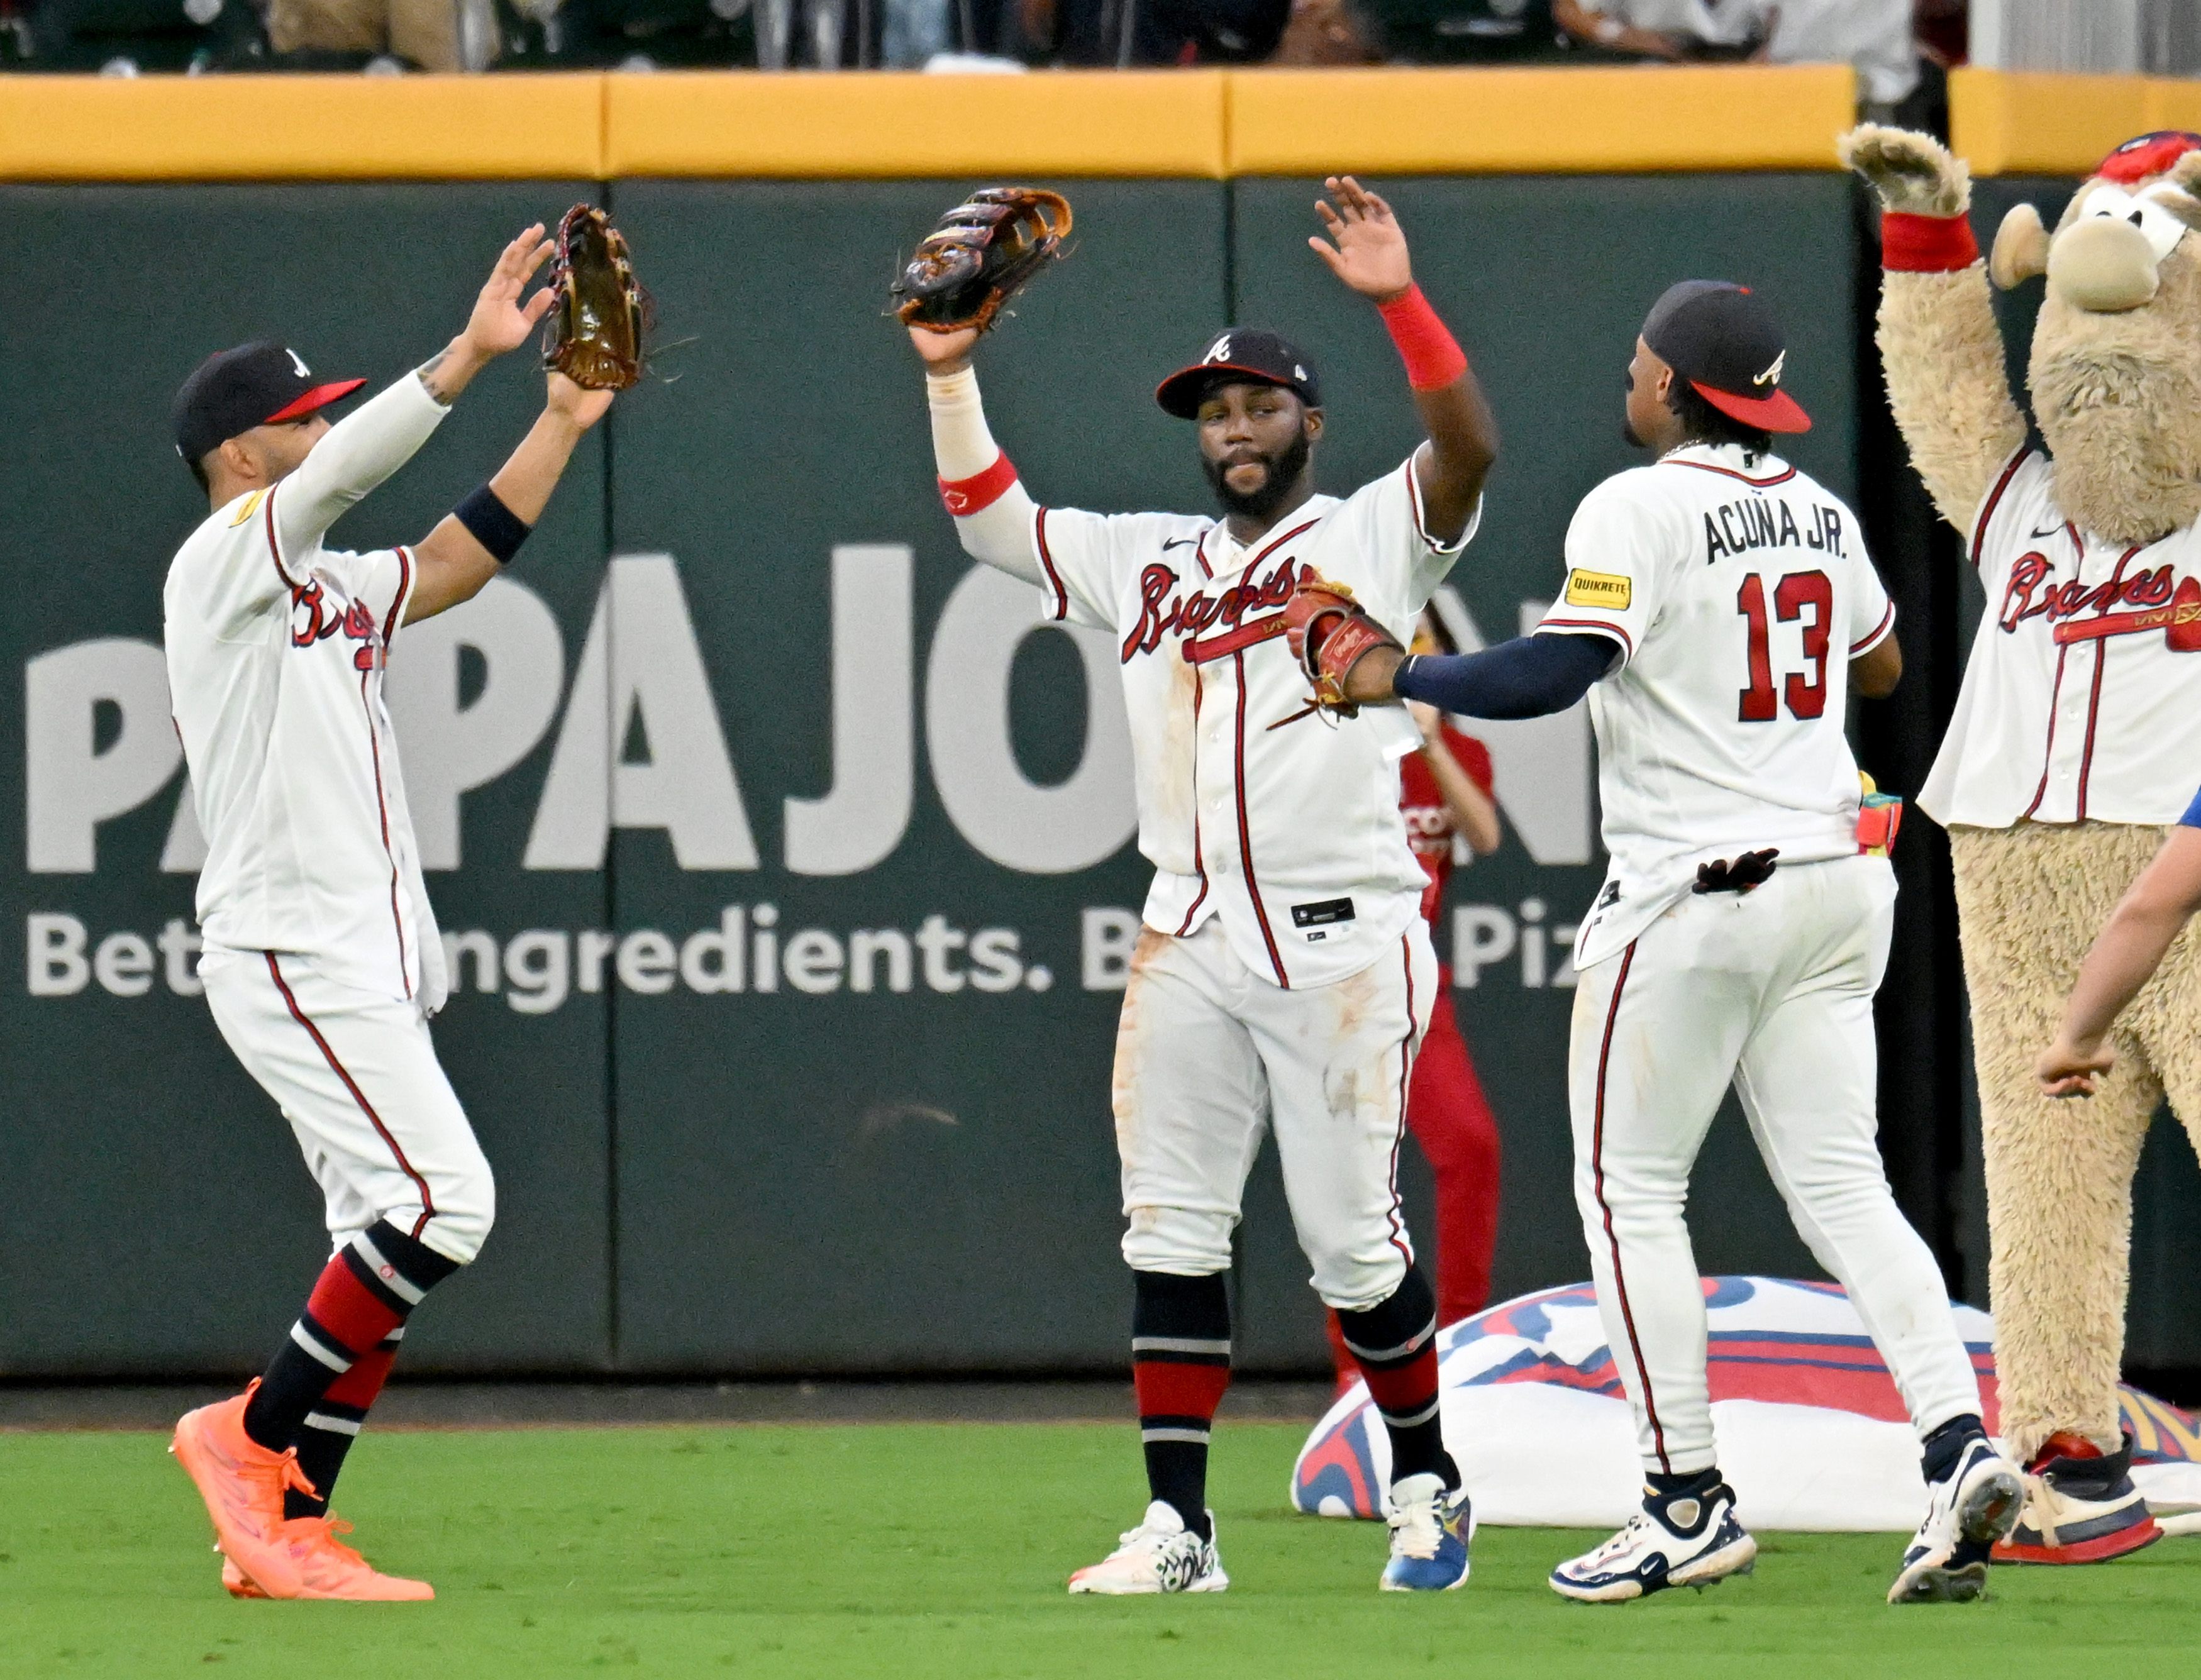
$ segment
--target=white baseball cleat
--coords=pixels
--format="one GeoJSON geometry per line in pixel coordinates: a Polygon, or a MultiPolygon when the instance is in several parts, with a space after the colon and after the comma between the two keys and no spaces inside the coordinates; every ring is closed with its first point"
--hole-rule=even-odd
{"type": "Polygon", "coordinates": [[[1984,1598],[1991,1548],[2015,1528],[2024,1505],[2024,1481],[2016,1466],[2000,1455],[1983,1435],[1969,1443],[1948,1476],[1928,1485],[1928,1509],[1887,1595],[1889,1603],[1963,1602],[1984,1598]]]}
{"type": "Polygon", "coordinates": [[[1699,1495],[1646,1497],[1644,1507],[1612,1538],[1592,1552],[1560,1565],[1549,1576],[1550,1585],[1563,1595],[1584,1601],[1621,1601],[1675,1586],[1707,1587],[1732,1575],[1752,1572],[1757,1544],[1734,1516],[1734,1494],[1723,1481],[1699,1495]]]}
{"type": "MultiPolygon", "coordinates": [[[[1101,1561],[1077,1571],[1069,1581],[1071,1594],[1142,1595],[1183,1592],[1219,1592],[1230,1586],[1213,1537],[1204,1539],[1187,1529],[1176,1508],[1158,1499],[1149,1504],[1140,1526],[1120,1536],[1118,1547],[1101,1561]]],[[[1211,1537],[1215,1530],[1213,1513],[1207,1513],[1211,1537]]]]}

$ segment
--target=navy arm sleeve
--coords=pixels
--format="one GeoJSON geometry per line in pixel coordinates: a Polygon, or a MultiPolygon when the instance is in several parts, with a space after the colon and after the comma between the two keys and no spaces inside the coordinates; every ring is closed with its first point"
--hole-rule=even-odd
{"type": "Polygon", "coordinates": [[[1394,691],[1402,698],[1423,701],[1449,713],[1492,719],[1521,719],[1559,712],[1574,705],[1605,674],[1623,650],[1615,640],[1594,632],[1528,635],[1470,655],[1415,655],[1402,661],[1394,678],[1394,691]]]}

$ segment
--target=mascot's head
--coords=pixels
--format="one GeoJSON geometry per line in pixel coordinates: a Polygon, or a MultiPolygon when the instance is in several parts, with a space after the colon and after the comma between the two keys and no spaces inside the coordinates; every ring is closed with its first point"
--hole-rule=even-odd
{"type": "Polygon", "coordinates": [[[2201,134],[2157,132],[2125,143],[2080,187],[2051,235],[2031,204],[2015,206],[1999,230],[1989,265],[1995,283],[2004,289],[2045,272],[2047,292],[2036,324],[2028,377],[2036,419],[2056,460],[2058,502],[2079,526],[2115,541],[2148,541],[2201,518],[2201,134]]]}

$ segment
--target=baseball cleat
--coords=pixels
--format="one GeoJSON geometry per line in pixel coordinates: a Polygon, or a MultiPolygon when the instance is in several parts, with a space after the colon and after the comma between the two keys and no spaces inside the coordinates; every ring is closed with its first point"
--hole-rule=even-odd
{"type": "Polygon", "coordinates": [[[1214,1517],[1208,1512],[1211,1538],[1204,1539],[1187,1529],[1177,1509],[1158,1499],[1150,1503],[1139,1526],[1119,1536],[1119,1547],[1100,1562],[1077,1571],[1069,1580],[1071,1594],[1136,1595],[1186,1592],[1219,1592],[1230,1586],[1213,1537],[1214,1517]]]}
{"type": "Polygon", "coordinates": [[[1450,1589],[1462,1585],[1470,1574],[1471,1502],[1464,1489],[1446,1490],[1441,1477],[1430,1472],[1403,1478],[1391,1488],[1390,1555],[1379,1583],[1385,1591],[1426,1591],[1450,1589]]]}
{"type": "Polygon", "coordinates": [[[2023,1477],[2024,1503],[2015,1528],[1993,1548],[1996,1561],[2037,1564],[2079,1564],[2108,1560],[2149,1545],[2163,1535],[2129,1474],[2134,1441],[2129,1432],[2123,1436],[2119,1453],[2107,1455],[2081,1437],[2061,1431],[2049,1438],[2023,1477]]]}
{"type": "Polygon", "coordinates": [[[1887,1596],[1891,1604],[1970,1601],[1984,1598],[1991,1549],[2016,1526],[2024,1499],[2023,1481],[2016,1466],[2002,1457],[1987,1437],[1971,1439],[1947,1477],[1929,1484],[1928,1510],[1887,1596]]]}
{"type": "Polygon", "coordinates": [[[282,1525],[277,1537],[296,1566],[300,1587],[295,1593],[272,1595],[302,1599],[366,1601],[426,1601],[435,1597],[432,1587],[426,1582],[385,1575],[373,1569],[358,1552],[336,1537],[351,1531],[349,1523],[327,1515],[292,1519],[282,1525]]]}
{"type": "Polygon", "coordinates": [[[240,1570],[232,1560],[224,1555],[221,1573],[222,1585],[232,1597],[242,1600],[267,1598],[268,1595],[240,1570]]]}
{"type": "Polygon", "coordinates": [[[1585,1601],[1623,1601],[1674,1586],[1708,1587],[1732,1575],[1752,1572],[1757,1544],[1734,1516],[1734,1492],[1722,1480],[1692,1493],[1662,1496],[1646,1493],[1644,1506],[1617,1534],[1597,1549],[1558,1566],[1548,1578],[1552,1589],[1564,1596],[1585,1601]]]}
{"type": "Polygon", "coordinates": [[[178,1423],[170,1449],[196,1484],[214,1525],[219,1548],[238,1570],[271,1597],[296,1597],[300,1583],[298,1566],[277,1536],[284,1523],[284,1494],[291,1488],[311,1495],[314,1487],[297,1465],[295,1449],[275,1453],[254,1442],[244,1431],[242,1417],[257,1380],[242,1396],[187,1413],[178,1423]]]}

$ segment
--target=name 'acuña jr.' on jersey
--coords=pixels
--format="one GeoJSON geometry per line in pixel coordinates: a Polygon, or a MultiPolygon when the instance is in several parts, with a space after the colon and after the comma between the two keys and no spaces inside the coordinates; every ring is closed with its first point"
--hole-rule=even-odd
{"type": "Polygon", "coordinates": [[[324,549],[321,538],[337,517],[413,456],[447,413],[409,373],[333,426],[296,470],[271,490],[252,492],[214,512],[188,538],[171,564],[164,590],[166,647],[172,704],[208,852],[197,883],[197,911],[208,947],[305,954],[331,980],[438,1008],[447,991],[443,951],[420,868],[383,689],[387,648],[403,618],[415,575],[413,557],[404,547],[357,553],[324,549]]]}
{"type": "Polygon", "coordinates": [[[1793,863],[1854,854],[1861,781],[1844,732],[1849,663],[1891,633],[1895,615],[1846,506],[1802,471],[1770,455],[1749,456],[1739,446],[1692,444],[1604,482],[1581,503],[1566,536],[1567,583],[1538,633],[1605,632],[1621,646],[1620,664],[1589,691],[1591,714],[1599,747],[1603,838],[1611,858],[1608,878],[1576,940],[1578,968],[1617,952],[1692,887],[1699,862],[1770,846],[1793,863]]]}
{"type": "Polygon", "coordinates": [[[1412,460],[1345,499],[1314,496],[1247,548],[1212,518],[1160,513],[1108,515],[1036,507],[1030,529],[1049,618],[1109,630],[1117,639],[1133,744],[1142,852],[1158,870],[1142,915],[1148,927],[1183,937],[1218,915],[1233,949],[1251,970],[1283,986],[1322,986],[1353,975],[1391,950],[1415,916],[1425,880],[1400,817],[1396,761],[1419,741],[1401,708],[1371,709],[1335,727],[1306,713],[1309,684],[1285,643],[1283,609],[1296,583],[1311,571],[1346,585],[1402,642],[1476,525],[1447,545],[1427,534],[1412,460]]]}

